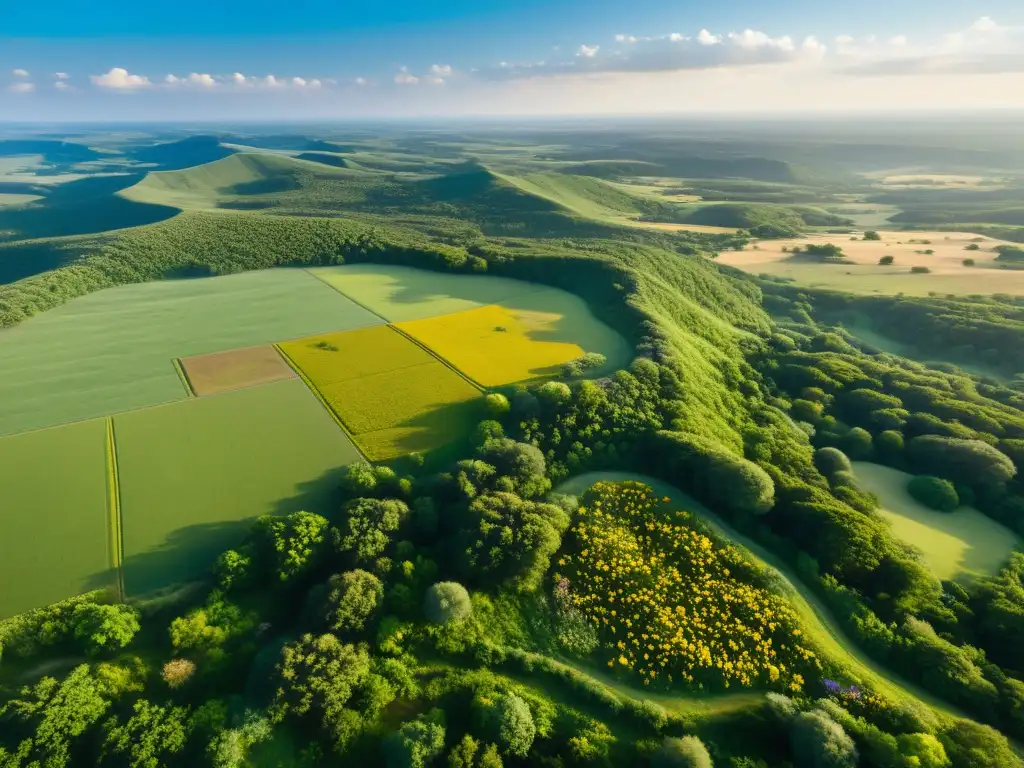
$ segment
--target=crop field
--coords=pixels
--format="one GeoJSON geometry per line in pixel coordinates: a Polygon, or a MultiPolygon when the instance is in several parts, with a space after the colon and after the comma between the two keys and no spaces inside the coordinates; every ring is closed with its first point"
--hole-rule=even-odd
{"type": "Polygon", "coordinates": [[[867,462],[854,462],[854,471],[860,486],[880,498],[882,516],[889,521],[896,536],[923,551],[923,563],[937,578],[963,580],[995,574],[1007,561],[1011,553],[1021,542],[1013,532],[970,507],[961,507],[951,514],[929,509],[912,498],[906,491],[906,485],[912,476],[898,470],[867,462]]]}
{"type": "Polygon", "coordinates": [[[347,265],[338,267],[312,268],[310,273],[389,322],[399,322],[422,319],[496,303],[545,289],[531,283],[500,277],[476,275],[447,274],[400,266],[380,265],[347,265]]]}
{"type": "Polygon", "coordinates": [[[862,293],[925,295],[929,293],[963,295],[1001,293],[1024,296],[1024,271],[1000,269],[997,265],[994,247],[1009,244],[1004,241],[964,232],[880,231],[881,241],[850,240],[849,235],[819,235],[796,239],[760,241],[742,251],[721,253],[718,262],[752,273],[787,278],[803,285],[862,293]],[[842,247],[846,262],[826,263],[803,254],[795,254],[781,250],[829,243],[842,247]],[[887,255],[894,256],[894,262],[887,266],[880,265],[878,260],[887,255]],[[911,267],[928,267],[929,273],[913,274],[911,267]],[[963,260],[974,259],[974,266],[963,265],[963,260]],[[979,250],[967,250],[968,245],[979,245],[979,250]]]}
{"type": "Polygon", "coordinates": [[[366,454],[373,460],[386,460],[415,451],[426,451],[444,444],[466,432],[478,416],[480,391],[443,363],[390,327],[378,327],[303,339],[279,345],[281,350],[304,375],[355,438],[366,454]]]}
{"type": "Polygon", "coordinates": [[[0,439],[0,485],[5,491],[0,523],[0,619],[90,590],[113,586],[116,580],[110,544],[107,474],[107,421],[101,419],[0,439]]]}
{"type": "Polygon", "coordinates": [[[0,379],[0,435],[106,415],[181,399],[188,395],[173,365],[173,359],[241,348],[328,331],[377,324],[380,319],[302,270],[277,269],[211,278],[152,282],[109,289],[79,298],[0,332],[0,357],[4,362],[4,374],[0,379]]]}
{"type": "Polygon", "coordinates": [[[179,361],[196,396],[203,396],[241,389],[296,377],[295,374],[272,345],[253,347],[185,358],[179,361]]]}
{"type": "Polygon", "coordinates": [[[401,329],[485,387],[499,386],[557,373],[563,364],[588,352],[598,352],[609,358],[605,369],[612,369],[628,361],[628,346],[620,336],[593,317],[582,301],[560,291],[543,291],[513,299],[501,305],[493,305],[449,315],[397,324],[401,329]]]}
{"type": "Polygon", "coordinates": [[[341,468],[360,457],[354,446],[300,380],[294,380],[127,413],[114,418],[123,515],[124,577],[127,594],[135,595],[202,575],[219,552],[237,544],[245,529],[245,521],[262,514],[331,510],[341,468]]]}

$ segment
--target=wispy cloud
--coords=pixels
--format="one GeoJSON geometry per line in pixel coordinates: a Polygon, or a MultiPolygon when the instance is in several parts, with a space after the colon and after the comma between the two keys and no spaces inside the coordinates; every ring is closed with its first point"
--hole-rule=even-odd
{"type": "Polygon", "coordinates": [[[30,93],[35,91],[35,85],[30,82],[17,82],[19,83],[14,83],[8,86],[8,90],[11,92],[21,94],[30,93]]]}
{"type": "Polygon", "coordinates": [[[17,68],[12,70],[11,74],[15,77],[22,78],[26,78],[30,76],[30,73],[26,70],[21,68],[17,68]]]}
{"type": "Polygon", "coordinates": [[[399,85],[415,85],[419,83],[419,77],[411,74],[406,66],[402,66],[394,78],[394,82],[399,85]]]}

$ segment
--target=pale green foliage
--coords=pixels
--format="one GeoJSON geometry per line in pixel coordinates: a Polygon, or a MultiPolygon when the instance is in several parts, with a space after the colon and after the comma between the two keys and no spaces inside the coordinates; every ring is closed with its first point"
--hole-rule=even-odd
{"type": "Polygon", "coordinates": [[[214,573],[221,588],[226,591],[247,585],[252,577],[252,559],[248,551],[227,550],[220,555],[214,565],[214,573]]]}
{"type": "Polygon", "coordinates": [[[472,604],[468,593],[462,585],[456,582],[439,582],[428,589],[424,602],[424,610],[428,619],[437,624],[444,624],[460,621],[468,617],[472,612],[472,604]]]}
{"type": "Polygon", "coordinates": [[[404,502],[392,499],[384,500],[361,498],[348,503],[345,508],[346,519],[335,536],[335,543],[338,550],[350,554],[358,565],[370,565],[387,551],[393,536],[409,514],[409,508],[404,502]]]}
{"type": "Polygon", "coordinates": [[[507,753],[521,757],[527,757],[536,735],[536,727],[530,710],[526,702],[515,694],[510,693],[500,696],[495,704],[495,717],[497,721],[497,734],[499,743],[507,753]]]}
{"type": "Polygon", "coordinates": [[[511,407],[508,399],[505,395],[498,393],[493,393],[486,395],[485,400],[487,411],[493,417],[498,418],[509,412],[511,407]]]}
{"type": "Polygon", "coordinates": [[[83,603],[75,606],[72,616],[75,637],[84,642],[87,652],[92,653],[118,650],[128,645],[140,628],[138,615],[133,607],[122,605],[110,605],[91,603],[83,603]]]}
{"type": "Polygon", "coordinates": [[[820,710],[798,714],[793,720],[791,728],[791,744],[797,768],[855,768],[858,763],[858,754],[854,743],[841,726],[820,710]]]}
{"type": "Polygon", "coordinates": [[[268,719],[258,712],[246,711],[243,726],[221,732],[210,745],[209,752],[213,768],[242,768],[246,763],[246,758],[251,747],[270,738],[272,734],[272,728],[268,719]]]}
{"type": "Polygon", "coordinates": [[[898,741],[900,752],[905,756],[907,768],[946,768],[951,764],[942,743],[935,736],[926,733],[900,734],[898,741]]]}
{"type": "Polygon", "coordinates": [[[297,512],[283,517],[264,515],[254,523],[253,536],[259,545],[270,555],[279,580],[286,583],[317,564],[324,553],[327,533],[330,526],[328,521],[322,516],[306,512],[297,512]]]}
{"type": "Polygon", "coordinates": [[[384,750],[387,768],[422,768],[427,765],[443,751],[445,738],[445,727],[438,722],[436,716],[429,718],[422,717],[414,721],[404,723],[398,731],[391,734],[384,742],[384,750]]]}
{"type": "Polygon", "coordinates": [[[326,726],[342,715],[342,710],[352,695],[354,688],[365,680],[370,671],[370,660],[365,650],[343,643],[333,634],[315,636],[306,634],[298,641],[284,646],[277,668],[279,686],[271,711],[273,718],[279,720],[289,713],[301,716],[314,711],[320,713],[326,726]]]}
{"type": "Polygon", "coordinates": [[[475,759],[480,746],[479,742],[467,733],[462,739],[450,752],[448,758],[448,768],[473,768],[476,764],[475,759]]]}
{"type": "Polygon", "coordinates": [[[171,642],[175,650],[195,650],[208,652],[218,649],[231,639],[252,630],[255,625],[254,616],[244,613],[236,604],[226,601],[219,593],[215,592],[210,595],[205,606],[191,611],[187,616],[174,619],[169,628],[171,642]]]}
{"type": "Polygon", "coordinates": [[[652,768],[712,768],[712,760],[704,744],[696,736],[685,736],[681,738],[665,738],[658,750],[652,757],[651,762],[652,768]]]}
{"type": "Polygon", "coordinates": [[[326,618],[328,627],[333,631],[342,632],[358,632],[363,630],[367,622],[377,609],[383,599],[384,591],[382,582],[374,575],[362,570],[356,570],[332,576],[328,583],[328,588],[326,618]]]}
{"type": "Polygon", "coordinates": [[[140,699],[134,704],[132,716],[124,724],[113,719],[105,725],[106,734],[103,751],[105,755],[118,757],[131,768],[159,768],[169,763],[169,758],[184,748],[189,730],[187,710],[181,707],[163,707],[140,699]]]}

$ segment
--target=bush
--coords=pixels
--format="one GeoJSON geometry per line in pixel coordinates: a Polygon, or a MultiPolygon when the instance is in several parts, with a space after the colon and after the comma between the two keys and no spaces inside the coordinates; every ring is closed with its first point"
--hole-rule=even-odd
{"type": "Polygon", "coordinates": [[[362,631],[381,603],[384,591],[382,582],[374,575],[362,570],[356,570],[332,576],[327,585],[328,592],[325,616],[328,628],[340,633],[362,631]]]}
{"type": "Polygon", "coordinates": [[[790,736],[792,750],[797,768],[856,768],[858,761],[858,754],[854,743],[841,726],[820,710],[798,714],[792,721],[790,736]]]}
{"type": "Polygon", "coordinates": [[[848,457],[841,450],[831,447],[825,447],[816,451],[814,455],[814,463],[816,467],[822,475],[829,477],[838,472],[850,472],[852,469],[852,465],[848,457]]]}
{"type": "Polygon", "coordinates": [[[930,474],[970,486],[1003,485],[1016,475],[1016,469],[1011,459],[989,444],[978,440],[971,440],[931,435],[923,435],[907,442],[907,453],[912,465],[923,474],[930,474]]]}
{"type": "Polygon", "coordinates": [[[918,476],[911,479],[907,486],[908,493],[917,501],[932,509],[945,512],[952,512],[959,506],[960,500],[954,485],[949,481],[930,476],[918,476]]]}
{"type": "Polygon", "coordinates": [[[860,460],[869,457],[872,451],[872,447],[873,443],[871,434],[865,429],[858,427],[854,427],[844,436],[841,441],[847,455],[854,460],[860,460]]]}
{"type": "Polygon", "coordinates": [[[965,250],[972,251],[976,251],[980,250],[980,246],[976,243],[972,243],[965,247],[965,250]]]}
{"type": "Polygon", "coordinates": [[[499,697],[494,708],[497,730],[497,741],[503,748],[506,753],[525,758],[528,754],[536,735],[536,728],[532,714],[526,702],[514,694],[509,693],[499,697]]]}
{"type": "Polygon", "coordinates": [[[472,612],[472,606],[469,594],[463,586],[456,582],[439,582],[428,589],[424,602],[424,611],[428,619],[437,624],[446,624],[467,618],[472,612]]]}
{"type": "Polygon", "coordinates": [[[679,738],[665,738],[659,748],[651,757],[651,768],[713,768],[713,763],[710,754],[701,740],[695,736],[690,735],[679,738]]]}
{"type": "Polygon", "coordinates": [[[963,266],[972,267],[976,265],[975,259],[971,258],[966,258],[962,260],[963,266]]]}
{"type": "Polygon", "coordinates": [[[884,255],[879,260],[879,265],[892,265],[894,262],[894,256],[890,255],[884,255]]]}
{"type": "Polygon", "coordinates": [[[881,236],[877,231],[869,230],[864,232],[863,239],[866,241],[881,241],[881,236]]]}
{"type": "Polygon", "coordinates": [[[912,266],[910,272],[913,274],[926,274],[931,272],[930,268],[925,266],[912,266]]]}
{"type": "Polygon", "coordinates": [[[499,418],[509,412],[511,408],[511,404],[505,395],[498,393],[492,393],[485,396],[485,401],[488,412],[493,418],[499,418]]]}
{"type": "Polygon", "coordinates": [[[109,605],[90,603],[82,603],[75,606],[72,615],[72,622],[75,637],[83,642],[86,652],[90,654],[121,649],[128,645],[140,628],[138,613],[134,608],[123,605],[109,605]]]}

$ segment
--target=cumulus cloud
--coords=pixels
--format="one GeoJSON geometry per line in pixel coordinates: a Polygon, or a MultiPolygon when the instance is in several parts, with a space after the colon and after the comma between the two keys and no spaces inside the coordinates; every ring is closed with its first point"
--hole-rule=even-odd
{"type": "Polygon", "coordinates": [[[30,82],[19,82],[9,85],[8,90],[14,93],[19,93],[21,94],[33,92],[35,89],[35,85],[30,82]]]}
{"type": "Polygon", "coordinates": [[[198,88],[215,88],[219,83],[218,79],[209,74],[192,73],[186,77],[178,77],[172,74],[168,74],[164,80],[165,84],[172,86],[190,86],[198,88]]]}
{"type": "Polygon", "coordinates": [[[408,67],[402,66],[394,78],[394,82],[399,85],[415,85],[419,82],[419,78],[409,72],[408,67]]]}
{"type": "Polygon", "coordinates": [[[588,58],[594,58],[600,50],[600,46],[595,46],[589,47],[581,44],[576,55],[588,58]]]}
{"type": "Polygon", "coordinates": [[[124,68],[116,67],[109,70],[106,74],[89,76],[91,81],[97,87],[114,90],[131,91],[149,88],[152,84],[147,77],[131,74],[124,68]]]}
{"type": "Polygon", "coordinates": [[[68,73],[64,72],[57,72],[52,76],[57,80],[66,80],[70,77],[68,73]]]}
{"type": "Polygon", "coordinates": [[[453,74],[453,70],[452,66],[447,64],[443,65],[437,64],[433,64],[430,69],[431,74],[438,77],[448,77],[453,74]]]}
{"type": "Polygon", "coordinates": [[[12,76],[20,78],[27,78],[30,74],[26,69],[17,68],[12,70],[12,76]]]}

